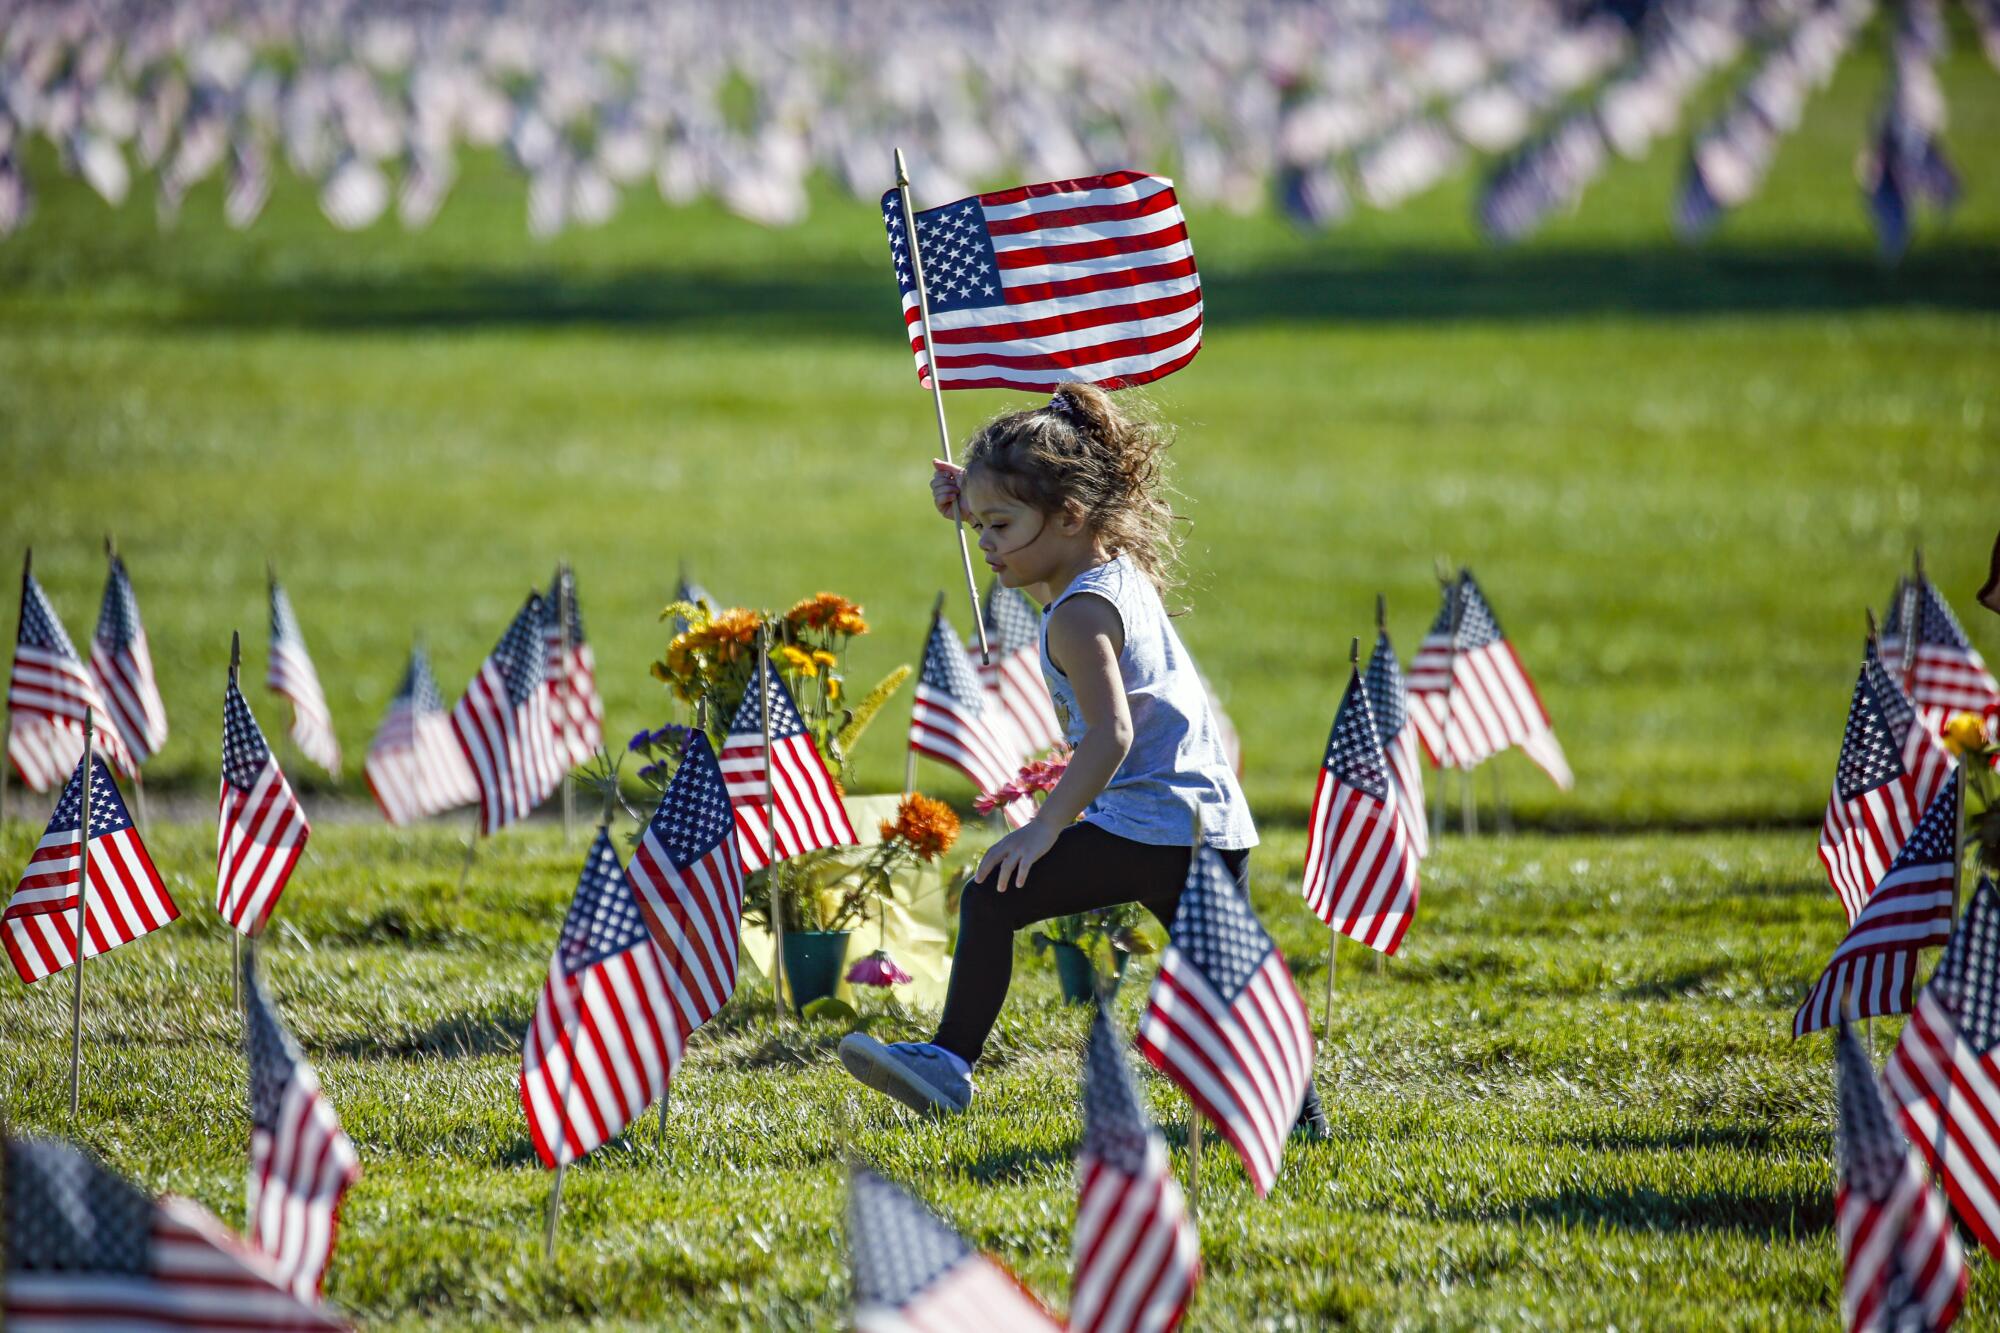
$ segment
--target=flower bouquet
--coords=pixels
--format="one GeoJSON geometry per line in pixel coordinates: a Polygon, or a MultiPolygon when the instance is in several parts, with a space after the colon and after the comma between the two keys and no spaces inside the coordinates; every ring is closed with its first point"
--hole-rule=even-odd
{"type": "Polygon", "coordinates": [[[1975,849],[1975,864],[1986,874],[2000,876],[2000,772],[2000,703],[1989,705],[1983,715],[1963,711],[1948,720],[1940,733],[1946,748],[1959,758],[1965,785],[1965,810],[1968,844],[1975,849]]]}
{"type": "MultiPolygon", "coordinates": [[[[1066,1001],[1075,1004],[1091,1003],[1107,977],[1114,990],[1131,955],[1153,953],[1153,945],[1137,930],[1143,909],[1128,902],[1097,910],[1056,917],[1030,936],[1037,955],[1052,949],[1066,1001]],[[1100,950],[1109,971],[1099,968],[1100,950]]],[[[1008,783],[975,799],[975,810],[984,815],[1027,797],[1039,805],[1061,780],[1071,756],[1067,748],[1057,747],[1041,758],[1028,761],[1008,783]]]]}

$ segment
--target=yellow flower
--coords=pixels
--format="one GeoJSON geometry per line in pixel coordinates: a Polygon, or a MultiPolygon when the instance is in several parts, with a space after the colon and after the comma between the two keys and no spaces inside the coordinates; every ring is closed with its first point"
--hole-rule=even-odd
{"type": "Polygon", "coordinates": [[[838,666],[838,659],[833,653],[823,650],[814,650],[811,655],[814,662],[829,669],[838,666]]]}
{"type": "Polygon", "coordinates": [[[838,677],[829,675],[826,681],[827,696],[829,703],[838,701],[841,696],[841,683],[838,677]]]}
{"type": "Polygon", "coordinates": [[[778,647],[773,656],[780,671],[812,677],[818,675],[818,666],[815,660],[815,655],[790,645],[778,647]]]}
{"type": "Polygon", "coordinates": [[[1961,712],[1952,717],[1942,728],[1942,740],[1946,747],[1956,756],[1962,757],[1969,752],[1980,750],[1986,745],[1986,728],[1984,718],[1979,715],[1967,712],[1961,712]]]}

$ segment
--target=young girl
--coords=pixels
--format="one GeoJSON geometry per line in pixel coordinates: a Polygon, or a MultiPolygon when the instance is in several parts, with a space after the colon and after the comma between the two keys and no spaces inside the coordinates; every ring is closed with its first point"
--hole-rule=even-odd
{"type": "MultiPolygon", "coordinates": [[[[840,1045],[841,1059],[859,1080],[921,1111],[963,1111],[972,1097],[971,1071],[1002,1008],[1011,977],[1014,932],[1053,917],[1136,901],[1169,927],[1190,867],[1193,817],[1246,893],[1248,850],[1259,841],[1245,799],[1224,754],[1202,682],[1161,602],[1175,553],[1171,511],[1161,495],[1163,433],[1121,414],[1104,391],[1082,384],[1061,387],[1045,407],[1008,413],[986,425],[969,444],[963,470],[935,462],[931,491],[941,515],[962,514],[979,534],[979,550],[1001,584],[1024,589],[1044,606],[1041,665],[1073,751],[1067,769],[1034,818],[991,846],[962,897],[959,938],[942,1020],[933,1042],[884,1045],[861,1033],[840,1045]]],[[[1316,1094],[1309,1092],[1302,1124],[1324,1128],[1316,1094]]]]}

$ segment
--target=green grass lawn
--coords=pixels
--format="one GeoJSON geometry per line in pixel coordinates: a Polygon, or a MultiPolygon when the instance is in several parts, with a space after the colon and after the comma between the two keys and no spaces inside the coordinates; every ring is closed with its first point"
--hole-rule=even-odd
{"type": "MultiPolygon", "coordinates": [[[[1880,87],[1874,59],[1852,58],[1779,155],[1767,192],[1703,249],[1679,248],[1666,228],[1680,145],[1611,169],[1577,212],[1518,250],[1482,249],[1470,232],[1471,177],[1319,239],[1299,238],[1279,218],[1196,215],[1191,224],[1208,289],[1208,347],[1152,401],[1174,427],[1190,560],[1183,633],[1232,706],[1246,740],[1249,792],[1266,818],[1302,818],[1350,636],[1367,631],[1379,589],[1406,657],[1434,613],[1433,559],[1444,552],[1475,567],[1541,687],[1580,780],[1562,797],[1516,756],[1502,760],[1523,819],[1544,828],[1704,826],[1810,821],[1823,803],[1868,602],[1880,605],[1916,540],[1992,658],[2000,635],[1971,605],[2000,495],[2000,83],[1967,42],[1943,71],[1968,198],[1895,269],[1877,262],[1851,177],[1851,158],[1880,87]]],[[[0,534],[25,546],[74,634],[87,637],[102,581],[101,535],[118,533],[145,610],[175,734],[151,773],[159,786],[211,788],[229,629],[246,629],[251,677],[262,672],[264,559],[286,577],[349,753],[359,758],[417,632],[428,634],[446,691],[461,688],[529,584],[572,557],[615,732],[662,720],[665,702],[645,668],[663,644],[654,618],[683,559],[721,596],[776,608],[824,586],[864,602],[878,631],[857,650],[862,685],[916,654],[933,594],[959,577],[948,531],[926,506],[931,410],[902,347],[874,209],[824,192],[809,226],[774,233],[635,192],[611,226],[539,246],[525,238],[523,185],[492,161],[473,161],[432,231],[336,234],[297,182],[282,182],[265,220],[240,237],[221,226],[218,184],[195,190],[175,232],[157,232],[148,200],[111,212],[36,148],[41,212],[0,250],[0,534]]],[[[860,787],[900,783],[897,727],[860,747],[860,787]]],[[[1020,397],[961,392],[948,400],[958,432],[1020,397]]]]}
{"type": "MultiPolygon", "coordinates": [[[[1336,1026],[1316,1062],[1335,1137],[1289,1149],[1277,1188],[1260,1202],[1226,1148],[1205,1153],[1200,1220],[1206,1273],[1196,1327],[1287,1326],[1826,1328],[1836,1319],[1839,1266],[1832,1224],[1832,1066],[1828,1039],[1790,1040],[1790,1014],[1841,932],[1841,915],[1797,834],[1718,833],[1704,836],[1449,838],[1427,868],[1423,906],[1401,956],[1378,968],[1353,944],[1341,948],[1336,1026]]],[[[574,1322],[684,1327],[823,1327],[838,1320],[848,1289],[841,1239],[844,1157],[858,1152],[913,1188],[1054,1305],[1065,1301],[1085,1011],[1061,1006],[1051,968],[1026,947],[969,1116],[925,1123],[853,1083],[832,1056],[840,1027],[773,1028],[768,992],[752,969],[730,1008],[696,1040],[671,1099],[663,1145],[653,1118],[567,1175],[560,1263],[540,1262],[546,1186],[515,1097],[520,1045],[582,854],[545,828],[490,843],[462,900],[453,895],[461,845],[449,833],[322,829],[275,916],[263,960],[280,1008],[308,1051],[363,1158],[365,1176],[349,1197],[328,1295],[374,1327],[574,1322]]],[[[185,919],[88,967],[85,1109],[72,1131],[67,1118],[68,980],[0,988],[0,1113],[20,1127],[73,1134],[150,1188],[181,1190],[240,1224],[248,1133],[244,1068],[230,1005],[227,936],[208,906],[209,831],[176,826],[153,840],[185,919]]],[[[1327,938],[1297,899],[1303,838],[1287,832],[1256,855],[1256,899],[1319,1020],[1327,938]]],[[[1184,1172],[1185,1102],[1150,1072],[1140,1085],[1184,1172]]],[[[1975,1257],[1968,1328],[2000,1317],[2000,1270],[1975,1257]]],[[[1119,1021],[1131,1031],[1153,969],[1137,966],[1119,1000],[1119,1021]]],[[[887,1039],[929,1036],[926,1015],[876,1028],[887,1039]]],[[[27,853],[29,832],[15,824],[0,847],[11,865],[27,853]]]]}
{"type": "MultiPolygon", "coordinates": [[[[1991,661],[2000,627],[1971,604],[2000,507],[2000,80],[1965,40],[1942,71],[1967,198],[1894,268],[1875,258],[1850,168],[1882,84],[1872,36],[1781,149],[1766,193],[1699,250],[1678,246],[1666,223],[1684,144],[1611,168],[1578,210],[1523,247],[1490,251],[1471,232],[1472,179],[1314,239],[1269,216],[1191,218],[1207,294],[1207,348],[1149,400],[1172,425],[1189,540],[1182,632],[1233,710],[1261,825],[1258,899],[1319,1016],[1326,941],[1297,901],[1302,821],[1352,635],[1367,633],[1378,589],[1406,659],[1435,610],[1434,557],[1471,564],[1538,681],[1579,777],[1565,796],[1516,755],[1499,761],[1523,835],[1442,845],[1404,955],[1380,970],[1343,949],[1338,1022],[1317,1063],[1336,1137],[1291,1151],[1274,1196],[1259,1203],[1226,1155],[1207,1159],[1199,1326],[1828,1327],[1837,1316],[1828,1045],[1788,1039],[1791,1012],[1841,933],[1813,849],[1863,628],[1916,543],[1991,661]]],[[[932,414],[903,346],[874,207],[820,192],[810,225],[777,233],[634,193],[608,228],[530,243],[521,181],[474,159],[432,231],[336,234],[291,180],[248,235],[224,229],[214,181],[160,234],[147,198],[110,212],[33,145],[39,214],[0,254],[0,559],[32,543],[39,575],[77,638],[94,623],[107,529],[130,560],[175,731],[148,778],[190,812],[213,800],[229,631],[245,630],[249,678],[264,668],[264,560],[286,577],[351,759],[343,795],[418,632],[454,694],[559,555],[574,561],[614,737],[668,716],[647,669],[680,561],[726,598],[774,608],[824,587],[863,601],[877,631],[856,647],[857,686],[916,656],[933,595],[957,578],[957,556],[926,502],[932,414]]],[[[538,1255],[545,1186],[515,1098],[519,1045],[582,854],[544,824],[496,841],[460,899],[457,830],[340,828],[327,818],[273,922],[265,958],[278,998],[363,1154],[329,1293],[370,1325],[824,1326],[844,1305],[841,1160],[858,1150],[916,1189],[1054,1304],[1064,1299],[1084,1014],[1060,1006],[1047,964],[1026,960],[969,1118],[928,1125],[858,1091],[831,1057],[838,1028],[777,1030],[756,983],[697,1041],[668,1113],[571,1175],[560,1264],[538,1255]]],[[[210,907],[213,832],[197,817],[153,836],[185,919],[89,968],[87,1103],[73,1132],[66,1115],[67,982],[0,986],[0,1117],[28,1131],[73,1133],[149,1188],[183,1190],[240,1223],[248,1120],[223,931],[210,907]]],[[[899,786],[903,699],[855,754],[857,791],[899,786]]],[[[0,869],[22,863],[51,802],[35,798],[0,833],[0,869]]],[[[2000,1277],[1975,1258],[1969,1326],[2000,1320],[2000,1277]]],[[[958,432],[1022,398],[978,392],[947,399],[958,432]]],[[[1181,1161],[1186,1116],[1162,1080],[1145,1090],[1181,1161]]],[[[324,778],[292,766],[315,815],[337,808],[324,778]]],[[[964,803],[966,784],[928,764],[920,785],[964,803]]],[[[276,701],[253,689],[268,733],[281,730],[276,701]]],[[[1129,1031],[1149,968],[1119,1002],[1129,1031]]]]}

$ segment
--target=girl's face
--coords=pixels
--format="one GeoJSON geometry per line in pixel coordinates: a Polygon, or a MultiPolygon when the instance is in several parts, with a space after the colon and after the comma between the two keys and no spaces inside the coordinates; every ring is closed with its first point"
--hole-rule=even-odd
{"type": "Polygon", "coordinates": [[[1048,582],[1053,575],[1075,561],[1079,546],[1089,547],[1089,534],[1079,519],[1064,514],[1047,515],[1009,494],[982,470],[968,471],[963,482],[963,493],[982,556],[998,581],[1007,588],[1028,587],[1048,582]]]}

